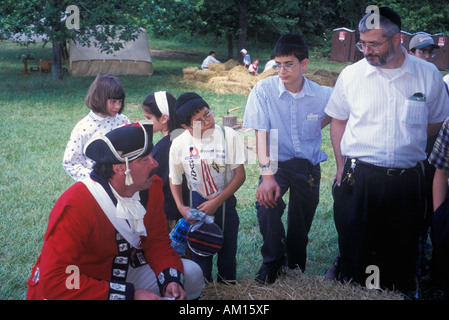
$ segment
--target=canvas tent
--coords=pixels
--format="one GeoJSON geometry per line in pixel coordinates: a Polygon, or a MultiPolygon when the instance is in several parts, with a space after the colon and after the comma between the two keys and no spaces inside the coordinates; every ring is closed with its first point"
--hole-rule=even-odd
{"type": "Polygon", "coordinates": [[[86,45],[82,45],[70,39],[69,48],[69,71],[72,76],[95,76],[99,73],[105,74],[107,73],[115,75],[152,75],[153,70],[148,39],[146,31],[143,30],[134,41],[123,42],[124,47],[118,51],[111,53],[102,52],[94,45],[97,41],[92,37],[90,40],[90,48],[86,45]]]}

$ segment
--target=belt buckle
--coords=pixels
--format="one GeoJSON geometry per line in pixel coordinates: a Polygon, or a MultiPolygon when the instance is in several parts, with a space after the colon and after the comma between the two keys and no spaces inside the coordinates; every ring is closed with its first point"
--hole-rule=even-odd
{"type": "Polygon", "coordinates": [[[405,171],[404,169],[390,168],[388,168],[386,172],[387,175],[390,176],[398,176],[402,175],[405,171]]]}

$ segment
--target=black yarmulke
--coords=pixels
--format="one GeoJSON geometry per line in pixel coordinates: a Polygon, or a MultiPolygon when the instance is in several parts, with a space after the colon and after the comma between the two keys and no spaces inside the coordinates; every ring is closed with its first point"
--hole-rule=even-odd
{"type": "Polygon", "coordinates": [[[392,9],[388,7],[382,7],[379,9],[379,13],[381,17],[382,16],[390,20],[390,21],[398,26],[401,31],[401,29],[402,25],[400,16],[392,9]]]}
{"type": "Polygon", "coordinates": [[[209,106],[206,101],[201,98],[201,96],[193,92],[188,92],[179,96],[175,104],[175,113],[181,124],[190,125],[191,117],[204,107],[209,108],[209,106]]]}
{"type": "Polygon", "coordinates": [[[196,93],[192,92],[187,92],[178,97],[178,98],[175,104],[175,111],[177,112],[180,110],[185,108],[189,108],[189,106],[203,105],[207,107],[209,107],[208,106],[207,102],[203,100],[201,96],[196,93]]]}

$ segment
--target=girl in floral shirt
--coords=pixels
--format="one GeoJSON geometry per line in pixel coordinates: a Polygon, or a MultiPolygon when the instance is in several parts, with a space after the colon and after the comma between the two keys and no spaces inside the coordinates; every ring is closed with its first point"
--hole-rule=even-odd
{"type": "Polygon", "coordinates": [[[71,135],[65,150],[63,161],[63,168],[71,177],[77,181],[89,176],[94,161],[85,156],[84,151],[84,147],[88,140],[97,132],[105,134],[115,128],[130,123],[129,119],[124,115],[121,114],[125,106],[125,91],[120,81],[114,76],[108,74],[104,75],[99,74],[91,85],[85,99],[85,104],[91,111],[87,116],[80,120],[72,131],[71,135]]]}

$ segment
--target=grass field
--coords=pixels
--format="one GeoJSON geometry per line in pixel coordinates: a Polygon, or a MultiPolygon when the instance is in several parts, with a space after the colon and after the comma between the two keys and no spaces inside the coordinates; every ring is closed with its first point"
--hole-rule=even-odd
{"type": "MultiPolygon", "coordinates": [[[[0,131],[0,299],[20,300],[25,297],[27,281],[32,267],[40,251],[50,211],[58,197],[74,182],[62,169],[62,156],[71,131],[77,122],[89,112],[82,101],[93,78],[67,77],[60,83],[53,82],[49,74],[34,73],[30,76],[20,76],[24,64],[16,56],[24,49],[9,42],[0,42],[0,111],[2,123],[0,131]]],[[[221,95],[182,80],[182,68],[199,65],[210,49],[205,47],[176,44],[165,41],[154,41],[151,45],[152,49],[195,53],[182,58],[166,58],[153,56],[154,74],[150,76],[119,76],[127,93],[125,113],[132,120],[143,119],[140,105],[148,93],[160,90],[170,91],[176,97],[187,91],[196,91],[210,104],[216,115],[217,123],[226,114],[226,110],[238,106],[242,107],[234,113],[241,124],[247,96],[239,95],[221,95]]],[[[321,199],[310,234],[309,257],[306,273],[310,275],[321,275],[337,255],[337,239],[332,213],[331,185],[335,172],[335,164],[327,126],[323,131],[323,149],[330,158],[322,164],[321,199]]],[[[238,263],[238,279],[253,278],[261,263],[260,249],[261,241],[254,205],[259,171],[256,164],[246,166],[247,180],[237,193],[238,205],[241,220],[239,238],[238,263]]],[[[345,65],[318,58],[311,58],[310,68],[341,70],[345,65]]],[[[31,52],[39,59],[50,59],[51,48],[36,45],[31,47],[31,52]]],[[[252,131],[240,131],[248,140],[253,138],[252,131]]],[[[269,57],[270,50],[258,52],[259,57],[269,57]]],[[[262,59],[261,66],[266,62],[262,59]]]]}

